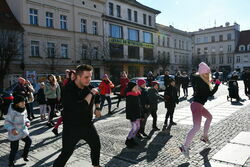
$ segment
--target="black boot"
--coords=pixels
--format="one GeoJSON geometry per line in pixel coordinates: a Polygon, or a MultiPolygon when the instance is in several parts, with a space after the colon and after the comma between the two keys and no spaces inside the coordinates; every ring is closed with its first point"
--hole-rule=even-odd
{"type": "Polygon", "coordinates": [[[133,145],[134,146],[138,146],[138,144],[134,139],[133,137],[131,140],[131,142],[133,145]]]}
{"type": "Polygon", "coordinates": [[[9,162],[9,163],[8,167],[15,167],[14,162],[9,162]]]}
{"type": "Polygon", "coordinates": [[[58,129],[57,128],[53,128],[52,132],[56,135],[54,136],[58,136],[59,134],[58,133],[58,129]]]}
{"type": "Polygon", "coordinates": [[[125,142],[126,146],[129,148],[133,148],[134,144],[133,146],[132,139],[128,139],[128,137],[125,142]]]}

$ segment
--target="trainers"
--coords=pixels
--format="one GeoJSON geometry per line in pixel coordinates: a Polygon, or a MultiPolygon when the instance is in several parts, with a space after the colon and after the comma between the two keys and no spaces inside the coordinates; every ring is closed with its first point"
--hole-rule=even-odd
{"type": "Polygon", "coordinates": [[[210,140],[207,138],[209,137],[201,136],[200,140],[206,143],[207,144],[211,144],[210,140]]]}
{"type": "Polygon", "coordinates": [[[55,135],[56,136],[60,135],[58,133],[58,129],[54,128],[53,129],[52,131],[55,135]]]}
{"type": "Polygon", "coordinates": [[[182,144],[179,148],[180,150],[186,158],[190,159],[189,154],[189,148],[188,148],[183,145],[182,144]]]}
{"type": "Polygon", "coordinates": [[[157,127],[153,127],[154,132],[155,131],[159,131],[160,129],[157,127]]]}
{"type": "Polygon", "coordinates": [[[143,133],[139,133],[141,134],[145,137],[149,137],[148,136],[145,132],[141,132],[143,133]]]}
{"type": "Polygon", "coordinates": [[[177,125],[177,123],[176,123],[172,121],[172,122],[169,123],[172,125],[177,125]]]}

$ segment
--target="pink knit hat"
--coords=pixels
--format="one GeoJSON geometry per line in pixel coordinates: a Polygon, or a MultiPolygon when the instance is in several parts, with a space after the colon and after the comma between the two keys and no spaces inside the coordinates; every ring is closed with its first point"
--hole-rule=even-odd
{"type": "Polygon", "coordinates": [[[143,79],[138,79],[137,84],[140,86],[146,83],[147,82],[143,79]]]}
{"type": "Polygon", "coordinates": [[[211,71],[207,64],[203,62],[202,61],[199,65],[198,73],[201,74],[210,73],[211,71]]]}

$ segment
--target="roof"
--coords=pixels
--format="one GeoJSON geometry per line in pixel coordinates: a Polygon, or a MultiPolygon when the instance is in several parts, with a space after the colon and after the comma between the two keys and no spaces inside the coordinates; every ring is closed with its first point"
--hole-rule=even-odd
{"type": "Polygon", "coordinates": [[[8,28],[6,29],[10,30],[8,29],[13,30],[24,31],[23,27],[21,25],[17,20],[9,7],[6,1],[7,0],[0,0],[0,28],[4,29],[8,28]]]}
{"type": "Polygon", "coordinates": [[[151,8],[140,3],[135,0],[119,0],[119,1],[132,5],[140,8],[154,13],[156,14],[160,14],[161,12],[161,11],[151,8]]]}
{"type": "Polygon", "coordinates": [[[245,30],[247,31],[242,31],[241,30],[240,35],[237,47],[236,48],[236,52],[239,52],[244,53],[241,51],[239,51],[239,46],[241,45],[245,45],[246,48],[250,43],[250,30],[245,30]]]}

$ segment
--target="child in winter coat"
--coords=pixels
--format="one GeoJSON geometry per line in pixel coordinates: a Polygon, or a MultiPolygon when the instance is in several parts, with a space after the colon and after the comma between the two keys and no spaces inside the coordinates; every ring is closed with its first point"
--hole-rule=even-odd
{"type": "Polygon", "coordinates": [[[150,113],[153,118],[153,124],[152,126],[153,130],[159,130],[159,128],[157,126],[157,117],[158,103],[160,99],[163,100],[165,99],[161,96],[160,96],[158,91],[159,87],[159,83],[156,81],[152,81],[154,82],[151,82],[152,87],[148,89],[148,94],[150,107],[149,108],[150,113]]]}
{"type": "Polygon", "coordinates": [[[27,117],[27,112],[25,106],[25,97],[24,97],[20,95],[16,95],[14,98],[13,104],[10,105],[5,121],[4,126],[8,131],[8,139],[9,139],[11,143],[10,145],[11,149],[9,157],[9,167],[14,167],[14,163],[16,152],[17,154],[19,144],[19,140],[25,141],[25,145],[22,157],[24,161],[29,161],[28,157],[28,153],[32,142],[30,137],[29,136],[28,127],[30,126],[30,122],[28,118],[27,117]]]}
{"type": "Polygon", "coordinates": [[[46,108],[47,108],[45,95],[44,92],[45,84],[46,83],[42,82],[40,84],[40,89],[38,91],[37,96],[37,100],[39,104],[40,110],[40,114],[41,120],[45,120],[46,118],[46,108]]]}
{"type": "Polygon", "coordinates": [[[137,133],[140,128],[141,112],[141,108],[139,95],[141,94],[138,88],[138,85],[134,82],[129,82],[127,86],[126,92],[126,118],[131,121],[132,128],[128,135],[125,143],[127,146],[127,147],[131,148],[137,145],[138,145],[134,140],[135,137],[137,133]]]}
{"type": "Polygon", "coordinates": [[[163,131],[167,129],[166,128],[168,125],[168,119],[170,116],[170,125],[176,125],[176,124],[173,120],[173,116],[176,105],[176,104],[180,103],[179,102],[177,94],[177,91],[175,87],[175,81],[172,79],[171,78],[169,86],[166,89],[164,93],[165,103],[165,108],[167,108],[167,111],[164,124],[163,129],[163,131]]]}
{"type": "Polygon", "coordinates": [[[108,113],[109,115],[114,114],[111,111],[111,104],[112,106],[110,94],[111,94],[111,89],[114,88],[114,84],[110,81],[107,74],[106,73],[103,77],[103,79],[99,86],[101,98],[101,103],[100,105],[101,111],[104,105],[105,99],[107,99],[108,105],[108,113]]]}

